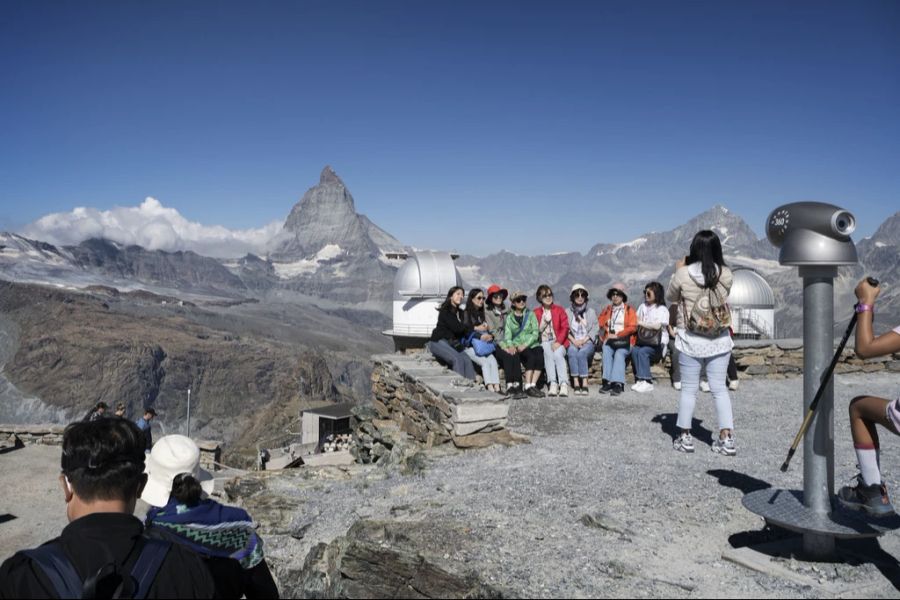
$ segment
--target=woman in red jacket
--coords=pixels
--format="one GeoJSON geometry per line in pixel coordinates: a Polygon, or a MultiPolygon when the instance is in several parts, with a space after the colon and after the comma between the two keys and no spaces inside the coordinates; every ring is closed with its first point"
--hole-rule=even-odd
{"type": "Polygon", "coordinates": [[[568,337],[569,329],[568,318],[565,311],[561,306],[554,304],[552,289],[546,285],[540,285],[537,290],[536,297],[540,306],[534,311],[539,324],[540,339],[544,354],[544,364],[549,386],[548,396],[568,396],[568,372],[566,354],[569,343],[568,337]]]}
{"type": "Polygon", "coordinates": [[[602,344],[602,360],[603,378],[600,393],[609,393],[613,395],[618,395],[624,392],[625,372],[625,363],[636,340],[637,324],[637,315],[635,309],[627,304],[627,296],[624,283],[615,283],[608,291],[607,296],[611,303],[603,310],[598,319],[602,344]]]}

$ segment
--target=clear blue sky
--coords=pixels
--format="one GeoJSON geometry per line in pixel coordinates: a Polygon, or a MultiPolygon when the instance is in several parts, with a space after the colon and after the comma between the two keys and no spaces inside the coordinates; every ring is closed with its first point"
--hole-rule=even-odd
{"type": "Polygon", "coordinates": [[[326,164],[332,165],[354,194],[358,210],[406,243],[483,254],[503,248],[522,253],[586,250],[595,243],[627,241],[646,231],[670,229],[717,203],[744,217],[760,235],[767,212],[781,203],[813,199],[853,208],[866,236],[900,205],[900,1],[484,2],[293,1],[289,2],[68,2],[3,0],[0,4],[0,229],[15,229],[47,213],[89,207],[135,206],[150,195],[194,221],[244,229],[283,219],[326,164]]]}

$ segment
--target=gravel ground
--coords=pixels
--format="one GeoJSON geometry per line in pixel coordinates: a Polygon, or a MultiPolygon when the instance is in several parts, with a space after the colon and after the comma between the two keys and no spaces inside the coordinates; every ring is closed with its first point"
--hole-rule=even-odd
{"type": "MultiPolygon", "coordinates": [[[[725,457],[709,452],[709,442],[717,429],[711,395],[701,393],[695,416],[696,454],[680,454],[670,448],[678,392],[662,384],[651,394],[627,393],[617,398],[597,396],[517,401],[511,406],[510,428],[531,436],[532,444],[461,452],[439,449],[431,453],[419,473],[405,476],[373,470],[345,481],[311,480],[299,472],[267,479],[273,504],[296,507],[291,527],[267,538],[269,555],[280,572],[299,567],[313,544],[339,538],[359,518],[465,523],[471,539],[452,548],[437,540],[421,552],[444,558],[447,568],[462,573],[471,572],[513,595],[544,597],[821,597],[838,590],[851,597],[900,597],[892,581],[900,583],[900,535],[888,534],[879,539],[882,557],[894,565],[806,563],[783,558],[775,561],[809,578],[811,586],[752,571],[721,559],[725,549],[782,538],[783,532],[764,530],[764,521],[741,507],[742,494],[765,485],[802,490],[802,452],[796,456],[788,473],[778,470],[802,418],[802,379],[746,380],[733,395],[738,456],[725,457]],[[584,515],[595,516],[601,527],[584,525],[584,515]],[[308,525],[300,540],[287,534],[308,525]]],[[[54,494],[56,450],[51,468],[20,478],[11,477],[10,459],[30,449],[0,455],[0,511],[19,518],[0,524],[0,557],[47,538],[37,525],[30,541],[26,529],[64,511],[54,494]]],[[[847,426],[846,407],[849,399],[864,392],[891,398],[897,393],[896,377],[881,374],[840,376],[835,383],[836,488],[855,475],[855,460],[847,426]]],[[[883,469],[890,490],[899,491],[900,439],[884,435],[883,469]]],[[[282,580],[283,590],[289,592],[291,582],[282,580]]]]}
{"type": "MultiPolygon", "coordinates": [[[[727,548],[783,538],[784,532],[764,530],[764,521],[741,506],[743,493],[767,486],[802,490],[802,452],[795,458],[788,474],[778,469],[802,419],[802,379],[784,380],[747,380],[734,395],[738,456],[726,457],[709,452],[709,440],[717,429],[711,395],[702,393],[695,413],[696,454],[677,454],[671,446],[678,392],[661,384],[652,394],[627,393],[621,396],[517,401],[511,408],[510,427],[533,438],[531,444],[433,456],[419,475],[307,484],[292,476],[270,481],[268,486],[301,505],[293,525],[310,524],[301,541],[276,535],[269,546],[272,557],[296,564],[315,542],[328,542],[341,535],[359,518],[449,521],[468,524],[473,539],[462,548],[449,548],[442,554],[451,570],[477,572],[482,579],[518,595],[545,597],[733,597],[818,597],[843,587],[845,595],[863,597],[900,597],[891,580],[900,581],[889,569],[869,564],[817,564],[779,559],[782,564],[809,577],[812,587],[745,569],[721,559],[727,548]],[[580,520],[584,515],[601,515],[601,528],[585,526],[580,520]]],[[[839,377],[835,388],[836,488],[855,475],[855,463],[845,409],[850,398],[865,392],[892,398],[896,391],[896,379],[886,375],[839,377]]],[[[900,440],[886,435],[883,465],[889,488],[896,491],[900,440]]],[[[888,560],[900,555],[900,538],[890,533],[879,540],[888,560]]],[[[431,553],[444,551],[438,539],[431,553]]]]}

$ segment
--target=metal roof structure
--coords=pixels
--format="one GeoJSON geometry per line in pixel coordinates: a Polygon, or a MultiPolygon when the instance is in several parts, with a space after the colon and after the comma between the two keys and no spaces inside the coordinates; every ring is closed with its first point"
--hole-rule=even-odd
{"type": "Polygon", "coordinates": [[[444,298],[450,288],[459,284],[459,278],[451,254],[445,252],[415,251],[400,268],[395,276],[394,283],[394,299],[403,301],[416,298],[444,298]]]}
{"type": "Polygon", "coordinates": [[[747,268],[737,268],[732,271],[734,277],[728,300],[729,304],[734,308],[748,308],[773,309],[775,305],[775,298],[773,290],[766,280],[754,270],[747,268]]]}
{"type": "Polygon", "coordinates": [[[321,418],[336,420],[351,417],[352,413],[351,411],[354,405],[349,403],[342,403],[328,406],[309,409],[304,410],[303,412],[317,415],[321,418]]]}

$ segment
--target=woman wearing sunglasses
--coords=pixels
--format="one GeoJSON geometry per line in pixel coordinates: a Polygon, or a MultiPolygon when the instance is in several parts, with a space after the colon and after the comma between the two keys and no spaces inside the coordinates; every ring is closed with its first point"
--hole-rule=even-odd
{"type": "MultiPolygon", "coordinates": [[[[479,288],[473,288],[468,295],[463,320],[464,325],[484,342],[493,342],[494,340],[485,319],[485,292],[479,288]]],[[[489,391],[500,393],[499,367],[497,359],[491,354],[484,356],[478,356],[474,347],[470,345],[463,351],[470,359],[481,367],[485,385],[489,391]]]]}
{"type": "Polygon", "coordinates": [[[599,391],[604,394],[618,395],[624,392],[625,374],[625,362],[630,353],[635,340],[637,329],[637,320],[636,311],[628,303],[624,283],[616,283],[608,290],[607,297],[611,301],[600,315],[598,322],[603,343],[602,348],[602,360],[603,376],[602,385],[599,391]]]}
{"type": "Polygon", "coordinates": [[[510,313],[504,301],[508,296],[508,291],[495,284],[489,287],[487,291],[487,305],[485,309],[485,321],[488,326],[488,330],[493,336],[497,344],[494,356],[499,364],[503,368],[506,385],[506,393],[511,395],[515,399],[520,399],[526,397],[522,385],[522,365],[518,356],[509,353],[501,347],[505,334],[506,317],[510,313]]]}
{"type": "Polygon", "coordinates": [[[568,397],[568,370],[566,362],[566,354],[569,344],[569,322],[565,310],[554,302],[553,290],[547,285],[542,285],[537,288],[536,297],[540,305],[535,311],[535,315],[539,323],[540,339],[544,355],[544,367],[549,384],[549,396],[568,397]]]}
{"type": "Polygon", "coordinates": [[[524,389],[526,394],[533,397],[545,397],[544,393],[537,388],[536,384],[540,376],[543,360],[538,321],[534,313],[527,309],[527,297],[525,293],[520,291],[515,291],[511,296],[511,305],[512,309],[506,319],[504,338],[501,346],[506,352],[519,357],[525,370],[524,377],[524,389]]]}
{"type": "Polygon", "coordinates": [[[567,351],[570,371],[573,381],[575,395],[584,396],[588,395],[587,382],[590,366],[595,350],[595,343],[598,331],[598,318],[594,309],[588,307],[589,293],[582,284],[576,284],[571,288],[570,297],[571,307],[565,310],[569,323],[568,339],[570,343],[567,351]]]}
{"type": "Polygon", "coordinates": [[[663,287],[660,283],[654,281],[646,285],[644,289],[644,302],[637,308],[637,316],[638,334],[635,347],[631,351],[632,362],[635,368],[636,383],[631,388],[634,392],[645,393],[653,390],[653,383],[650,367],[651,363],[663,359],[663,349],[668,345],[668,325],[670,314],[665,304],[663,287]]]}

